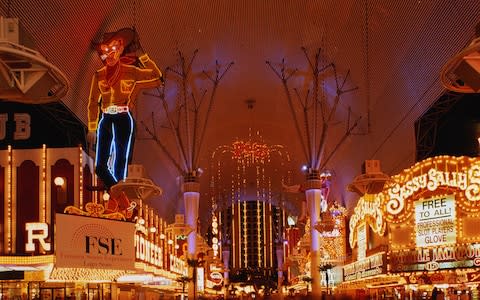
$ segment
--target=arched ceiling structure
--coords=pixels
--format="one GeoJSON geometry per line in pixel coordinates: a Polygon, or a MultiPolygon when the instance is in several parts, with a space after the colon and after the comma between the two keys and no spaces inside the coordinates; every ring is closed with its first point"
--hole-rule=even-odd
{"type": "MultiPolygon", "coordinates": [[[[444,91],[439,79],[440,69],[447,60],[467,45],[475,35],[475,27],[480,20],[480,1],[420,0],[394,1],[367,0],[321,1],[297,0],[253,0],[231,1],[219,0],[177,1],[155,0],[101,0],[95,1],[73,0],[0,0],[0,15],[19,18],[23,43],[37,50],[67,75],[72,86],[62,101],[85,123],[91,75],[102,64],[91,43],[98,42],[104,32],[115,31],[121,28],[135,26],[143,48],[162,70],[178,65],[180,52],[189,60],[198,49],[191,71],[199,75],[204,70],[214,70],[216,61],[222,66],[234,63],[219,84],[200,155],[199,166],[203,168],[200,212],[203,218],[209,214],[212,152],[219,146],[231,144],[235,139],[247,139],[250,128],[258,130],[266,143],[283,145],[291,157],[292,175],[290,185],[306,180],[300,169],[306,162],[281,81],[266,62],[279,69],[283,58],[288,70],[299,69],[290,83],[292,88],[297,88],[301,100],[312,79],[308,72],[308,62],[301,47],[305,47],[310,59],[320,49],[320,66],[333,62],[341,81],[349,73],[347,85],[359,88],[342,96],[336,114],[332,119],[325,152],[329,157],[325,167],[333,171],[332,197],[352,208],[359,196],[346,191],[346,187],[361,170],[362,163],[368,159],[380,159],[384,173],[392,175],[411,165],[415,159],[415,144],[414,123],[444,91]],[[343,138],[347,125],[360,118],[359,123],[348,137],[343,138]],[[246,99],[255,99],[254,109],[247,109],[246,99]]],[[[179,174],[162,151],[139,125],[133,162],[143,164],[153,181],[164,189],[164,195],[151,202],[168,220],[173,221],[173,214],[184,212],[177,178],[179,174]]],[[[158,98],[147,94],[137,101],[137,121],[151,124],[152,112],[160,125],[162,106],[158,98]]],[[[331,105],[336,91],[330,71],[321,85],[322,95],[331,105]]],[[[209,81],[200,76],[189,83],[197,91],[213,89],[209,81]]],[[[156,133],[176,154],[174,141],[160,128],[156,133]]],[[[171,89],[164,92],[171,105],[177,101],[178,91],[171,89]]]]}

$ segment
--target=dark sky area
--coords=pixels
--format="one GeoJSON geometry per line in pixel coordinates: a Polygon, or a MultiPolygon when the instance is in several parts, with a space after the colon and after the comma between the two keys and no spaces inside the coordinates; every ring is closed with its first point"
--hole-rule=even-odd
{"type": "Polygon", "coordinates": [[[479,145],[477,139],[480,135],[480,94],[465,94],[450,110],[446,115],[439,120],[439,126],[437,134],[437,138],[433,155],[440,155],[444,154],[451,155],[479,156],[479,145]]]}

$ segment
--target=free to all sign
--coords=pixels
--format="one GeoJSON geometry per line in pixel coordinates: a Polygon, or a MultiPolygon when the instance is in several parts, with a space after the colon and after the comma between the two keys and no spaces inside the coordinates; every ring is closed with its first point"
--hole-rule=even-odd
{"type": "Polygon", "coordinates": [[[438,196],[426,199],[421,199],[415,202],[416,240],[416,247],[425,247],[450,244],[456,243],[455,209],[455,199],[453,195],[449,195],[445,196],[438,196]]]}

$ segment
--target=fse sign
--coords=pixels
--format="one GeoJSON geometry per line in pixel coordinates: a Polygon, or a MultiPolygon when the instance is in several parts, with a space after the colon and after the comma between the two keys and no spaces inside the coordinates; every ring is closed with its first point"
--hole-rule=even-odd
{"type": "Polygon", "coordinates": [[[455,220],[456,216],[455,209],[455,200],[454,195],[449,195],[445,196],[438,196],[426,199],[422,199],[415,201],[416,241],[416,247],[426,247],[450,244],[456,244],[456,231],[455,220]]]}
{"type": "Polygon", "coordinates": [[[134,269],[135,257],[134,241],[135,229],[135,225],[129,222],[109,220],[105,219],[72,215],[56,214],[56,267],[83,268],[110,269],[128,270],[134,269]]]}

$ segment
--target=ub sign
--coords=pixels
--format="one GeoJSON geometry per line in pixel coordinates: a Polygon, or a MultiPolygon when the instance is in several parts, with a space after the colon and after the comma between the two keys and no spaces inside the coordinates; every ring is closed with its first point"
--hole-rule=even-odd
{"type": "MultiPolygon", "coordinates": [[[[13,113],[13,120],[15,125],[13,128],[13,140],[26,140],[30,138],[31,132],[31,116],[27,113],[13,113]]],[[[7,113],[0,113],[0,140],[4,140],[7,136],[7,121],[9,121],[9,117],[7,113]]]]}

